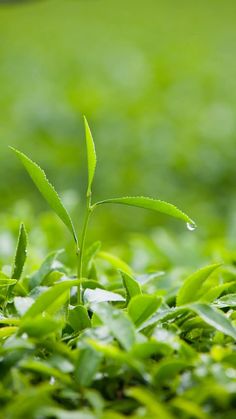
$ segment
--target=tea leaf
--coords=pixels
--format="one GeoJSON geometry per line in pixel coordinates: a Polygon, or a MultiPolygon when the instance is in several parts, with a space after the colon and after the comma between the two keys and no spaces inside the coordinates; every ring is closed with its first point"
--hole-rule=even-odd
{"type": "Polygon", "coordinates": [[[130,275],[132,275],[132,270],[128,265],[128,264],[118,257],[110,253],[102,251],[100,251],[97,255],[97,257],[107,261],[108,262],[115,268],[123,271],[130,275]]]}
{"type": "Polygon", "coordinates": [[[42,338],[49,334],[53,333],[57,331],[62,328],[62,322],[59,320],[46,316],[39,315],[39,316],[32,318],[27,318],[22,320],[21,323],[19,330],[20,333],[27,333],[29,336],[37,338],[42,338]]]}
{"type": "Polygon", "coordinates": [[[32,275],[30,276],[29,283],[29,288],[32,289],[41,284],[47,275],[49,275],[54,270],[55,262],[57,258],[62,252],[62,250],[58,250],[60,251],[55,251],[50,253],[43,262],[39,269],[32,275]]]}
{"type": "Polygon", "coordinates": [[[195,227],[194,221],[187,215],[172,204],[166,202],[161,200],[158,200],[147,197],[137,196],[139,197],[128,197],[114,198],[101,201],[97,202],[95,205],[107,204],[111,203],[112,204],[119,204],[137,207],[151,210],[169,215],[173,217],[178,218],[195,227]]]}
{"type": "Polygon", "coordinates": [[[193,311],[199,315],[201,319],[205,321],[208,324],[217,330],[218,330],[226,335],[231,336],[235,341],[236,339],[236,329],[228,318],[219,310],[209,305],[201,303],[194,303],[189,306],[193,311]]]}
{"type": "Polygon", "coordinates": [[[92,309],[101,320],[109,329],[112,334],[118,341],[122,347],[128,350],[132,347],[135,341],[135,331],[132,323],[126,315],[121,311],[104,302],[105,303],[100,303],[92,305],[92,309]]]}
{"type": "Polygon", "coordinates": [[[32,305],[26,312],[24,316],[24,318],[29,317],[34,317],[44,312],[45,311],[50,311],[50,306],[54,305],[61,296],[71,288],[80,284],[82,282],[78,280],[68,280],[57,284],[53,286],[41,294],[32,305]]]}
{"type": "Polygon", "coordinates": [[[0,339],[2,338],[6,338],[10,336],[15,333],[18,329],[18,327],[12,326],[8,326],[0,328],[0,339]]]}
{"type": "Polygon", "coordinates": [[[222,264],[213,264],[215,265],[210,265],[199,270],[194,273],[187,278],[184,282],[177,295],[177,306],[183,305],[188,303],[190,302],[197,301],[199,296],[199,291],[204,282],[206,281],[210,274],[216,270],[222,264]]]}
{"type": "Polygon", "coordinates": [[[61,220],[67,227],[72,234],[74,239],[77,245],[77,238],[74,227],[72,221],[59,196],[54,188],[48,180],[45,173],[39,166],[39,165],[34,162],[21,152],[12,147],[11,148],[15,153],[21,161],[27,171],[38,189],[42,195],[61,220]]]}
{"type": "Polygon", "coordinates": [[[103,357],[102,354],[97,351],[91,347],[85,347],[80,350],[78,361],[77,361],[75,369],[75,377],[76,381],[81,385],[79,386],[89,386],[92,382],[95,375],[101,363],[103,357]]]}
{"type": "Polygon", "coordinates": [[[141,294],[141,288],[138,282],[125,272],[124,272],[120,270],[120,272],[122,276],[123,284],[126,290],[127,295],[126,302],[128,303],[132,297],[141,294]]]}
{"type": "Polygon", "coordinates": [[[91,321],[89,317],[88,312],[85,307],[81,305],[77,305],[76,307],[69,309],[68,316],[68,322],[70,325],[74,330],[74,331],[79,332],[87,328],[91,327],[91,321]]]}
{"type": "Polygon", "coordinates": [[[96,167],[96,154],[95,147],[91,132],[87,121],[85,115],[84,117],[84,121],[86,137],[87,154],[88,166],[88,181],[87,196],[91,195],[91,189],[94,176],[96,167]]]}
{"type": "Polygon", "coordinates": [[[153,416],[150,417],[154,418],[169,419],[175,419],[165,406],[165,405],[158,401],[157,397],[154,397],[154,395],[143,387],[132,387],[134,388],[129,388],[126,392],[126,394],[130,397],[134,398],[147,408],[148,412],[153,416]]]}
{"type": "Polygon", "coordinates": [[[27,255],[27,235],[25,227],[23,223],[22,223],[20,227],[17,245],[14,263],[12,271],[12,278],[16,279],[20,279],[23,270],[27,255]]]}
{"type": "Polygon", "coordinates": [[[130,317],[133,321],[136,326],[137,327],[138,327],[154,314],[160,306],[162,300],[161,299],[154,296],[148,295],[137,295],[131,299],[128,306],[128,313],[130,317]]]}

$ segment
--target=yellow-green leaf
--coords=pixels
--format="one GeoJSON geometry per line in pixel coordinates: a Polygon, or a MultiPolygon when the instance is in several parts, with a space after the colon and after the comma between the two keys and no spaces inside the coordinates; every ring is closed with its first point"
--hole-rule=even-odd
{"type": "Polygon", "coordinates": [[[86,139],[87,152],[88,168],[88,182],[87,195],[89,196],[91,193],[91,189],[94,176],[96,167],[96,154],[95,147],[92,135],[87,121],[85,115],[84,118],[85,129],[86,139]]]}
{"type": "Polygon", "coordinates": [[[177,297],[177,304],[178,306],[190,303],[191,302],[196,301],[198,300],[199,292],[203,284],[207,279],[211,273],[215,271],[222,264],[213,264],[215,265],[210,265],[203,268],[197,271],[191,275],[186,279],[181,287],[178,292],[177,297]]]}

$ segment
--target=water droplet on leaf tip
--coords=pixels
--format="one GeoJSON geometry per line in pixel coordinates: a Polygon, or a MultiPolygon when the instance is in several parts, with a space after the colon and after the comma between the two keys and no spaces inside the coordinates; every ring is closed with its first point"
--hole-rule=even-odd
{"type": "Polygon", "coordinates": [[[194,231],[196,228],[196,224],[190,223],[185,224],[187,225],[187,229],[190,231],[194,231]]]}

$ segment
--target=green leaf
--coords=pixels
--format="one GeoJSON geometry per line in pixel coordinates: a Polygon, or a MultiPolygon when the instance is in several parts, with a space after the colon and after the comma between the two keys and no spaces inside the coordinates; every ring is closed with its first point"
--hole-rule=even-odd
{"type": "Polygon", "coordinates": [[[141,288],[138,282],[125,272],[124,272],[120,270],[120,272],[122,277],[124,288],[125,286],[127,296],[126,301],[128,303],[132,297],[141,294],[141,288]]]}
{"type": "Polygon", "coordinates": [[[102,251],[100,251],[97,255],[97,257],[107,261],[108,262],[116,269],[121,270],[125,272],[130,275],[132,275],[132,270],[128,265],[128,264],[118,257],[110,253],[102,251]]]}
{"type": "Polygon", "coordinates": [[[88,275],[92,267],[93,262],[94,258],[97,254],[99,251],[101,247],[101,242],[99,241],[95,241],[90,247],[86,249],[86,251],[84,255],[83,265],[84,267],[83,269],[85,277],[89,278],[88,277],[88,275]]]}
{"type": "Polygon", "coordinates": [[[17,245],[14,263],[12,271],[12,278],[16,279],[20,279],[23,270],[27,255],[27,235],[25,227],[23,223],[22,223],[20,227],[17,245]]]}
{"type": "Polygon", "coordinates": [[[0,328],[0,339],[2,338],[6,338],[10,336],[15,333],[18,329],[18,327],[12,326],[6,326],[8,327],[4,327],[0,328]]]}
{"type": "Polygon", "coordinates": [[[19,332],[22,333],[26,333],[31,337],[39,338],[43,338],[48,335],[52,333],[54,333],[61,329],[63,325],[61,321],[51,317],[40,315],[36,317],[31,319],[32,318],[27,318],[22,320],[20,326],[19,332]]]}
{"type": "Polygon", "coordinates": [[[160,306],[162,301],[162,299],[154,296],[148,295],[137,295],[130,300],[128,307],[128,312],[129,316],[133,321],[136,327],[138,327],[154,314],[160,306]]]}
{"type": "Polygon", "coordinates": [[[102,354],[95,350],[94,348],[90,347],[85,347],[80,350],[79,355],[78,361],[77,361],[75,369],[75,378],[78,383],[83,387],[88,386],[92,383],[94,377],[98,370],[101,363],[103,357],[102,354]]]}
{"type": "Polygon", "coordinates": [[[57,193],[54,188],[48,180],[44,171],[35,163],[24,154],[12,147],[10,147],[16,154],[21,161],[27,171],[38,189],[42,195],[61,220],[67,227],[72,234],[76,243],[78,242],[74,227],[71,219],[69,215],[57,193]]]}
{"type": "Polygon", "coordinates": [[[171,401],[171,405],[183,412],[188,416],[186,417],[190,417],[198,419],[210,419],[209,415],[203,411],[201,407],[193,401],[185,399],[180,397],[176,397],[171,401]]]}
{"type": "Polygon", "coordinates": [[[225,290],[229,290],[227,289],[235,283],[233,282],[228,282],[214,287],[210,289],[205,293],[201,296],[201,301],[204,302],[209,303],[213,301],[219,297],[225,290]]]}
{"type": "Polygon", "coordinates": [[[236,338],[236,330],[235,328],[229,319],[219,310],[209,305],[205,304],[198,303],[194,303],[189,306],[193,311],[199,315],[201,319],[205,321],[208,324],[217,330],[231,337],[235,340],[236,338]]]}
{"type": "Polygon", "coordinates": [[[132,349],[132,353],[135,358],[139,358],[144,359],[152,357],[154,355],[163,355],[161,356],[171,355],[174,351],[174,349],[167,343],[169,342],[158,342],[158,341],[154,339],[150,339],[150,340],[143,342],[135,344],[132,349]]]}
{"type": "Polygon", "coordinates": [[[3,277],[2,279],[0,276],[0,288],[7,287],[8,287],[17,283],[17,280],[16,279],[12,279],[3,277]]]}
{"type": "Polygon", "coordinates": [[[127,390],[126,389],[126,394],[130,397],[134,398],[147,408],[148,412],[153,416],[150,417],[154,418],[167,419],[174,419],[174,418],[170,412],[169,412],[167,407],[162,403],[158,401],[156,394],[155,395],[150,392],[143,387],[134,387],[127,390]]]}
{"type": "Polygon", "coordinates": [[[54,251],[49,254],[43,262],[39,269],[32,275],[31,276],[29,280],[29,286],[30,290],[41,284],[47,275],[48,276],[55,268],[55,262],[57,258],[62,252],[62,250],[58,250],[60,251],[54,251]]]}
{"type": "Polygon", "coordinates": [[[135,330],[133,324],[125,314],[124,312],[113,307],[109,303],[104,302],[104,303],[93,304],[92,309],[104,324],[107,326],[111,333],[118,341],[124,349],[128,350],[132,347],[135,342],[135,330]]]}
{"type": "Polygon", "coordinates": [[[86,139],[87,152],[88,168],[88,182],[87,195],[88,197],[91,193],[91,189],[94,176],[96,167],[96,154],[95,147],[91,132],[87,121],[85,116],[84,115],[84,120],[86,139]]]}
{"type": "Polygon", "coordinates": [[[88,315],[87,309],[83,306],[79,305],[71,309],[69,309],[68,316],[68,322],[75,332],[79,332],[87,328],[91,328],[91,321],[88,315]]]}
{"type": "Polygon", "coordinates": [[[221,308],[228,307],[236,307],[236,293],[232,293],[234,294],[228,294],[222,297],[215,301],[215,304],[219,307],[223,307],[221,308]]]}
{"type": "Polygon", "coordinates": [[[97,303],[111,301],[125,301],[125,300],[120,294],[116,293],[115,293],[101,289],[100,288],[92,289],[87,288],[84,293],[84,298],[85,302],[92,303],[97,303]]]}
{"type": "Polygon", "coordinates": [[[138,360],[129,352],[127,352],[117,347],[110,344],[106,344],[99,342],[101,341],[96,341],[92,339],[87,339],[87,343],[93,347],[96,351],[101,352],[104,356],[105,354],[106,359],[110,359],[122,365],[125,364],[142,374],[144,373],[144,365],[138,360]]]}
{"type": "Polygon", "coordinates": [[[43,376],[54,377],[63,383],[69,385],[72,383],[71,379],[69,375],[58,370],[58,368],[55,368],[50,365],[46,362],[39,361],[33,360],[24,360],[20,362],[20,367],[25,370],[29,370],[37,373],[43,376]]]}
{"type": "Polygon", "coordinates": [[[176,302],[177,306],[183,305],[192,302],[197,301],[198,299],[201,295],[199,291],[204,283],[208,278],[210,274],[216,270],[222,264],[213,264],[215,265],[210,265],[203,268],[197,271],[191,275],[186,279],[181,287],[178,292],[177,296],[177,300],[176,302]]]}
{"type": "Polygon", "coordinates": [[[138,207],[151,210],[169,215],[173,217],[178,218],[184,221],[190,225],[191,225],[194,230],[196,226],[193,220],[187,215],[180,210],[174,205],[161,200],[158,200],[147,197],[137,196],[139,197],[128,197],[114,198],[101,201],[94,205],[98,205],[110,203],[119,204],[138,207]]]}
{"type": "Polygon", "coordinates": [[[164,359],[160,361],[155,370],[154,377],[155,375],[155,381],[158,385],[164,382],[167,382],[173,380],[179,372],[191,366],[189,363],[180,359],[170,358],[172,359],[164,359]]]}
{"type": "Polygon", "coordinates": [[[41,294],[32,305],[26,312],[24,316],[24,318],[29,317],[34,317],[41,313],[45,311],[51,313],[50,306],[54,305],[55,309],[58,308],[55,304],[60,297],[71,288],[80,284],[82,282],[79,280],[68,280],[59,283],[53,286],[41,294]]]}

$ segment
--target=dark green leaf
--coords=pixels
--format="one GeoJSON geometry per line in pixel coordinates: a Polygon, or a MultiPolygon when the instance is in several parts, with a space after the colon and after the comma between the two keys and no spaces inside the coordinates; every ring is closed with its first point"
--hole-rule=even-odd
{"type": "Polygon", "coordinates": [[[100,365],[103,357],[102,354],[91,347],[86,347],[82,349],[81,349],[79,353],[79,357],[75,368],[75,377],[77,382],[83,387],[85,386],[89,386],[92,382],[94,377],[97,372],[100,365]]]}
{"type": "Polygon", "coordinates": [[[23,153],[11,147],[11,148],[16,154],[21,161],[27,171],[38,189],[50,206],[55,212],[62,221],[67,227],[72,234],[76,243],[77,243],[77,238],[73,224],[69,215],[57,193],[54,188],[48,180],[44,171],[35,163],[31,160],[23,153]]]}
{"type": "Polygon", "coordinates": [[[12,271],[12,278],[16,279],[20,279],[23,270],[27,255],[27,235],[26,230],[24,224],[21,224],[19,232],[18,240],[15,257],[14,263],[12,271]]]}

